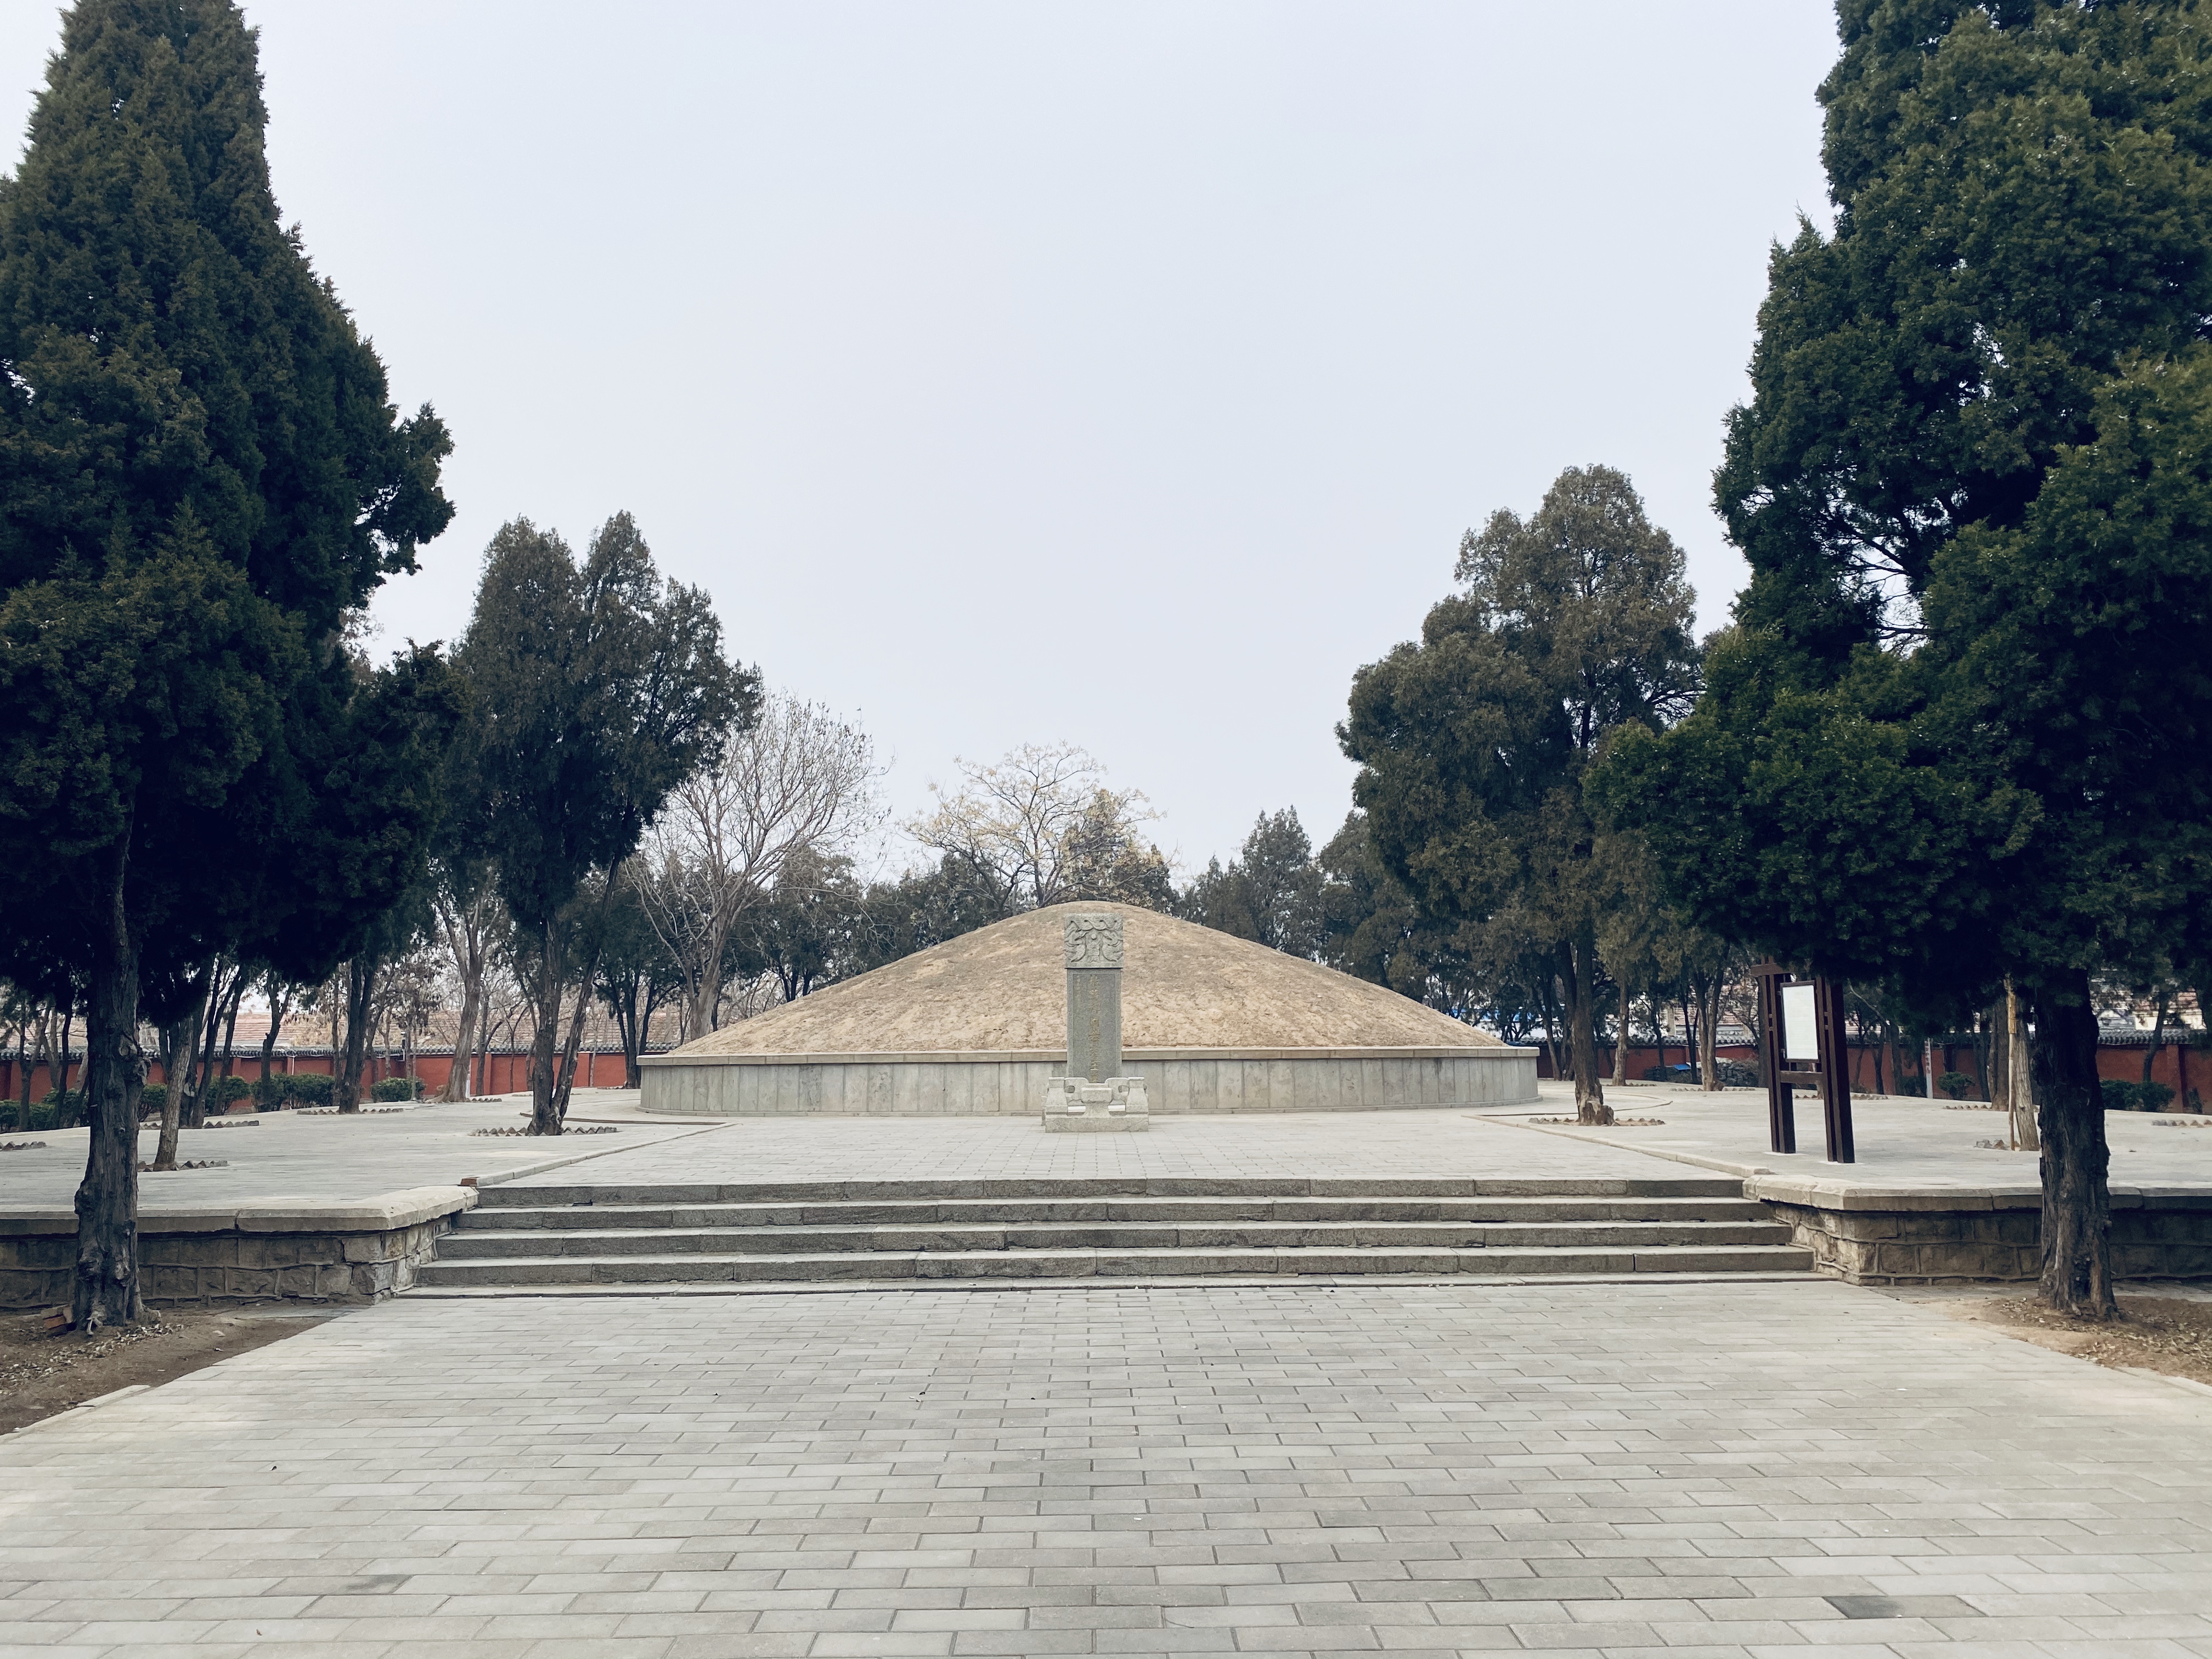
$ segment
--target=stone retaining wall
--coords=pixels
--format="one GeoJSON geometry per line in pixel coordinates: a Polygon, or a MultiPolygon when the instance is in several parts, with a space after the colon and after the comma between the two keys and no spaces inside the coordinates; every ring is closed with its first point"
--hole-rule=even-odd
{"type": "MultiPolygon", "coordinates": [[[[139,1232],[143,1296],[154,1307],[210,1305],[235,1301],[300,1300],[359,1304],[378,1301],[414,1285],[417,1267],[434,1259],[435,1238],[452,1229],[453,1216],[477,1202],[474,1188],[433,1188],[404,1190],[362,1202],[317,1205],[281,1200],[223,1210],[141,1212],[139,1232]]],[[[20,1310],[64,1304],[71,1300],[76,1246],[76,1218],[70,1211],[0,1214],[0,1308],[20,1310]]]]}
{"type": "MultiPolygon", "coordinates": [[[[1064,1055],[1014,1053],[644,1056],[642,1109],[650,1114],[696,1114],[706,1116],[839,1115],[909,1116],[1042,1115],[1047,1079],[1065,1069],[1064,1055]]],[[[1133,1050],[1124,1053],[1124,1073],[1145,1079],[1152,1116],[1382,1109],[1428,1106],[1487,1106],[1534,1102],[1537,1098],[1535,1050],[1486,1048],[1446,1050],[1313,1049],[1231,1054],[1195,1050],[1133,1050]]]]}
{"type": "MultiPolygon", "coordinates": [[[[1797,1243],[1815,1251],[1817,1269],[1858,1284],[1902,1285],[1954,1281],[2032,1282],[2040,1276],[2040,1200],[2037,1194],[1949,1193],[1821,1194],[1814,1202],[1799,1182],[1763,1182],[1755,1177],[1746,1183],[1747,1195],[1759,1199],[1792,1228],[1797,1243]]],[[[2212,1194],[2113,1192],[2110,1231],[2115,1275],[2121,1279],[2212,1279],[2212,1194]]]]}

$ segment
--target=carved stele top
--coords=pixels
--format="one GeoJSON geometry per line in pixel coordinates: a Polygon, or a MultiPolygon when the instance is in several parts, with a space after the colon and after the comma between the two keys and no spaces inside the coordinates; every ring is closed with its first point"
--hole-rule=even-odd
{"type": "Polygon", "coordinates": [[[1065,964],[1068,969],[1120,969],[1123,964],[1123,925],[1121,916],[1109,913],[1075,915],[1066,921],[1064,932],[1065,964]]]}

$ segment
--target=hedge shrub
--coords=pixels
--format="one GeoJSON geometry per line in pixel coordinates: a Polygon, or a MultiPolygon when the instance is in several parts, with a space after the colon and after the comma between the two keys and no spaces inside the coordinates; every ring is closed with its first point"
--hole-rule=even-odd
{"type": "Polygon", "coordinates": [[[2101,1084],[2102,1104],[2106,1110],[2156,1112],[2163,1111],[2173,1098],[2174,1091],[2171,1086],[2158,1082],[2144,1083],[2106,1079],[2101,1084]]]}

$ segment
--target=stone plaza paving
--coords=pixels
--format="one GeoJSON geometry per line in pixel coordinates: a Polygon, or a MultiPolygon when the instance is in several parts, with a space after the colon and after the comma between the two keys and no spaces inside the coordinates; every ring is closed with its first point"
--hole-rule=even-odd
{"type": "Polygon", "coordinates": [[[514,1186],[562,1185],[583,1179],[608,1183],[723,1183],[823,1181],[1042,1181],[1102,1176],[1178,1180],[1336,1177],[1360,1181],[1416,1180],[1448,1176],[1682,1178],[1699,1172],[1626,1146],[1601,1146],[1530,1133],[1463,1109],[1433,1108],[1352,1112],[1159,1117],[1142,1135],[1046,1135],[1035,1117],[756,1117],[726,1120],[708,1134],[647,1145],[630,1144],[579,1168],[518,1177],[514,1186]]]}
{"type": "MultiPolygon", "coordinates": [[[[1546,1652],[1622,1656],[2212,1656],[2212,1390],[2097,1367],[1947,1316],[1940,1304],[1806,1276],[1733,1282],[1273,1281],[657,1294],[415,1292],[314,1323],[294,1338],[0,1438],[0,1655],[505,1659],[739,1659],[743,1656],[1546,1652]]],[[[1456,1109],[1164,1121],[1146,1136],[1048,1137],[1027,1119],[756,1119],[703,1127],[647,1124],[617,1095],[579,1104],[623,1133],[557,1144],[470,1135],[519,1121],[513,1099],[345,1121],[314,1118],[187,1137],[186,1155],[232,1157],[199,1190],[212,1204],[288,1191],[338,1200],[466,1175],[530,1186],[898,1180],[1340,1177],[1349,1182],[1668,1177],[1762,1146],[1763,1101],[1626,1093],[1623,1110],[1668,1117],[1669,1129],[1566,1134],[1456,1109]]],[[[1919,1180],[1990,1119],[1882,1102],[1862,1115],[1860,1180],[1919,1180]]],[[[2211,1133],[2130,1126],[2134,1159],[2164,1156],[2185,1182],[2211,1133]]],[[[54,1202],[47,1153],[0,1169],[5,1201],[54,1202]]]]}
{"type": "Polygon", "coordinates": [[[1811,1279],[1802,1284],[1109,1290],[381,1304],[139,1395],[67,1414],[0,1441],[0,1655],[648,1659],[857,1655],[1277,1653],[1937,1656],[2212,1656],[2212,1397],[2054,1354],[1881,1293],[1811,1279]]]}
{"type": "MultiPolygon", "coordinates": [[[[179,1131],[179,1160],[220,1160],[222,1167],[141,1174],[141,1206],[147,1212],[190,1211],[280,1199],[344,1202],[400,1189],[495,1177],[603,1151],[698,1133],[696,1127],[626,1121],[617,1135],[545,1139],[477,1135],[477,1130],[516,1128],[526,1119],[526,1099],[509,1097],[454,1105],[427,1103],[397,1109],[373,1105],[358,1115],[282,1112],[224,1116],[215,1127],[179,1131]]],[[[84,1170],[88,1131],[81,1128],[33,1133],[35,1149],[0,1153],[0,1212],[69,1212],[84,1170]]],[[[571,1121],[583,1122],[595,1103],[614,1091],[580,1092],[571,1121]]],[[[141,1133],[141,1158],[151,1160],[157,1145],[157,1130],[141,1133]]]]}
{"type": "MultiPolygon", "coordinates": [[[[1845,1166],[1826,1162],[1821,1109],[1815,1097],[1799,1095],[1796,1107],[1796,1153],[1779,1155],[1770,1151],[1764,1091],[1728,1090],[1711,1091],[1632,1087],[1607,1089],[1607,1102],[1623,1119],[1658,1117],[1659,1123],[1596,1128],[1557,1123],[1540,1126],[1547,1135],[1680,1158],[1731,1173],[1806,1182],[1834,1192],[1893,1190],[2040,1193],[2037,1155],[1984,1143],[2007,1141],[2008,1115],[1982,1104],[1887,1096],[1853,1099],[1856,1160],[1845,1166]]],[[[2105,1116],[2112,1158],[2110,1181],[2114,1192],[2212,1190],[2212,1119],[2169,1114],[2107,1112],[2105,1116]]],[[[1543,1084],[1545,1114],[1572,1110],[1565,1088],[1543,1084]]]]}

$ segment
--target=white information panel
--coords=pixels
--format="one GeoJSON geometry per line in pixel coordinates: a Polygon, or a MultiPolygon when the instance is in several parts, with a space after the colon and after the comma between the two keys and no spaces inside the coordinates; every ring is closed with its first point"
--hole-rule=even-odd
{"type": "Polygon", "coordinates": [[[1819,1060],[1816,1000],[1816,988],[1809,983],[1781,987],[1784,1057],[1790,1060],[1817,1063],[1819,1060]]]}

